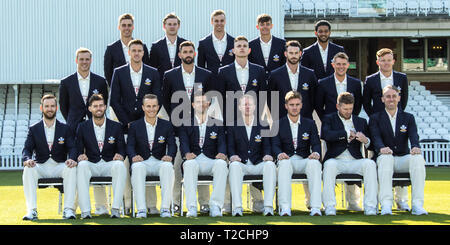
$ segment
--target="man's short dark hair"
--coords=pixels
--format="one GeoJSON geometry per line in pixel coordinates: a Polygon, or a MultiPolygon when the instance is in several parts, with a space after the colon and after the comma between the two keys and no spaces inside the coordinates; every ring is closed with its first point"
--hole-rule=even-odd
{"type": "Polygon", "coordinates": [[[142,40],[138,39],[134,39],[134,40],[129,41],[128,45],[127,45],[129,49],[131,46],[132,45],[142,45],[140,46],[144,47],[144,42],[143,44],[142,40]]]}
{"type": "MultiPolygon", "coordinates": [[[[158,100],[158,97],[156,95],[152,94],[146,94],[143,98],[142,102],[144,105],[144,101],[147,99],[154,99],[158,100]]],[[[158,102],[159,104],[159,101],[158,102]]]]}
{"type": "Polygon", "coordinates": [[[41,99],[41,105],[43,105],[44,101],[48,99],[54,99],[56,104],[57,104],[57,99],[55,95],[51,94],[45,94],[41,99]]]}
{"type": "Polygon", "coordinates": [[[94,101],[103,101],[104,104],[105,102],[104,98],[102,94],[94,94],[89,98],[88,103],[88,105],[91,106],[94,101]]]}
{"type": "Polygon", "coordinates": [[[195,46],[193,42],[189,41],[183,41],[179,46],[179,50],[181,51],[183,47],[187,47],[191,46],[194,50],[195,52],[195,46]]]}
{"type": "Polygon", "coordinates": [[[299,41],[295,40],[289,40],[291,41],[287,41],[285,45],[286,51],[288,47],[297,47],[301,50],[299,51],[302,51],[302,47],[299,41]]]}
{"type": "Polygon", "coordinates": [[[319,20],[319,21],[315,23],[315,31],[319,30],[318,29],[318,27],[323,26],[328,26],[328,27],[331,32],[331,26],[330,22],[329,22],[326,20],[319,20]]]}
{"type": "Polygon", "coordinates": [[[343,104],[354,104],[354,97],[351,93],[347,92],[344,92],[340,93],[337,99],[337,103],[340,105],[343,104]]]}

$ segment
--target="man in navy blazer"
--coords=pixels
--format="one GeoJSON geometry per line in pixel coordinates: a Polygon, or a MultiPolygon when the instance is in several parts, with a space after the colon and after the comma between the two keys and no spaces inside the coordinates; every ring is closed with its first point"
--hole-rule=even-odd
{"type": "Polygon", "coordinates": [[[321,138],[327,143],[327,151],[324,158],[323,181],[324,188],[322,197],[326,215],[336,215],[336,207],[335,191],[336,175],[344,173],[354,173],[363,175],[365,188],[364,203],[364,211],[365,215],[376,215],[377,199],[377,178],[376,165],[373,160],[364,158],[361,152],[361,147],[363,143],[367,149],[370,145],[369,130],[366,120],[357,116],[352,114],[354,102],[354,96],[348,92],[342,92],[338,97],[336,105],[338,112],[329,114],[323,117],[321,132],[321,138]]]}
{"type": "Polygon", "coordinates": [[[236,98],[228,97],[226,93],[233,92],[239,97],[250,92],[257,98],[257,110],[258,116],[262,115],[264,107],[258,106],[266,102],[259,101],[265,97],[260,97],[260,92],[268,91],[265,76],[265,72],[263,67],[252,63],[248,61],[248,56],[250,52],[248,41],[244,36],[237,36],[234,42],[233,52],[237,59],[231,64],[225,66],[219,69],[218,80],[218,90],[222,95],[222,101],[219,100],[219,104],[223,103],[222,110],[222,114],[226,125],[232,125],[240,113],[237,113],[237,105],[236,98]],[[230,111],[231,107],[234,109],[230,111]]]}
{"type": "Polygon", "coordinates": [[[150,65],[158,70],[161,78],[162,78],[165,72],[181,64],[181,60],[178,55],[179,51],[179,45],[187,40],[178,36],[178,31],[180,27],[180,20],[178,16],[173,13],[168,13],[163,20],[163,28],[165,32],[165,37],[158,40],[153,43],[150,49],[150,65]]]}
{"type": "Polygon", "coordinates": [[[270,138],[265,136],[269,134],[269,127],[267,122],[263,126],[255,115],[256,104],[253,96],[247,94],[240,98],[238,107],[242,117],[236,121],[235,125],[227,127],[227,150],[230,161],[230,168],[229,180],[232,199],[232,216],[242,216],[243,212],[241,196],[242,196],[242,182],[245,175],[263,175],[264,199],[264,207],[263,216],[273,216],[273,199],[275,194],[276,178],[276,167],[272,156],[270,138]]]}
{"type": "Polygon", "coordinates": [[[90,180],[92,176],[100,177],[101,176],[108,176],[112,177],[113,193],[113,201],[111,211],[111,217],[116,218],[120,217],[119,210],[122,204],[125,185],[127,168],[125,167],[124,160],[126,155],[124,138],[121,124],[105,118],[106,104],[102,95],[96,94],[89,99],[89,111],[93,114],[90,120],[80,123],[77,132],[76,142],[79,162],[77,172],[78,194],[81,213],[81,218],[86,219],[91,217],[91,207],[89,193],[90,180]]]}
{"type": "Polygon", "coordinates": [[[43,178],[63,178],[64,194],[64,208],[63,219],[76,219],[75,214],[74,205],[76,193],[76,184],[77,164],[76,160],[77,154],[72,130],[67,125],[56,120],[57,102],[55,96],[47,94],[42,97],[40,107],[43,114],[43,120],[29,127],[28,133],[22,153],[22,157],[24,168],[22,177],[27,209],[27,213],[22,220],[34,220],[38,219],[37,210],[37,195],[38,179],[43,178]]]}
{"type": "Polygon", "coordinates": [[[378,166],[379,194],[378,199],[381,205],[381,215],[392,215],[393,196],[392,189],[392,177],[394,172],[409,172],[411,180],[412,198],[412,214],[417,215],[423,215],[427,213],[423,207],[424,200],[425,170],[425,161],[421,153],[416,123],[413,115],[405,112],[398,108],[398,104],[401,100],[400,96],[400,92],[394,85],[387,85],[383,90],[383,94],[382,101],[385,105],[385,110],[376,113],[371,116],[369,122],[369,127],[375,151],[376,162],[378,166]],[[408,145],[408,139],[412,148],[410,149],[408,145]]]}
{"type": "Polygon", "coordinates": [[[291,179],[293,173],[306,173],[308,180],[308,187],[311,194],[310,199],[311,210],[310,215],[313,216],[321,215],[320,209],[322,205],[321,196],[321,164],[319,160],[321,156],[321,145],[316,125],[313,120],[300,116],[302,104],[301,94],[296,91],[289,91],[285,98],[285,105],[288,112],[287,116],[273,123],[278,123],[279,133],[271,139],[272,153],[278,160],[278,196],[280,208],[280,216],[291,216],[291,198],[292,194],[291,179]]]}
{"type": "Polygon", "coordinates": [[[335,54],[342,52],[346,52],[342,46],[332,43],[329,39],[331,32],[331,25],[328,21],[324,20],[319,20],[315,25],[315,34],[317,38],[317,42],[308,47],[303,50],[303,56],[302,54],[301,64],[304,66],[314,70],[317,78],[320,79],[327,77],[333,74],[334,70],[331,65],[331,61],[335,54]]]}
{"type": "Polygon", "coordinates": [[[161,206],[160,213],[161,217],[171,217],[170,208],[172,200],[172,194],[174,182],[174,174],[173,163],[177,150],[173,128],[170,122],[163,119],[158,118],[157,114],[159,110],[158,97],[153,94],[146,94],[143,99],[142,109],[145,113],[144,117],[131,123],[128,135],[127,148],[127,155],[132,162],[131,169],[132,170],[131,181],[138,211],[136,218],[147,218],[147,212],[145,194],[145,180],[147,175],[152,176],[159,176],[161,185],[161,206]]]}
{"type": "Polygon", "coordinates": [[[266,72],[266,77],[268,77],[270,72],[281,66],[285,63],[286,59],[284,55],[286,41],[282,39],[276,37],[271,34],[271,29],[273,28],[272,19],[270,15],[266,14],[262,14],[257,17],[257,24],[256,28],[260,31],[260,37],[254,39],[249,42],[250,49],[252,50],[249,56],[249,61],[256,64],[260,65],[264,67],[266,72]]]}
{"type": "MultiPolygon", "coordinates": [[[[134,28],[134,19],[133,15],[126,13],[119,16],[119,21],[118,28],[120,32],[120,39],[113,43],[108,45],[105,52],[104,57],[104,75],[110,87],[111,86],[114,69],[118,67],[122,66],[126,64],[130,61],[128,54],[128,43],[133,39],[132,35],[134,28]]],[[[144,43],[143,48],[144,55],[143,56],[143,63],[149,65],[150,63],[148,49],[144,43]]]]}
{"type": "MultiPolygon", "coordinates": [[[[166,72],[163,79],[162,99],[165,110],[174,125],[178,149],[180,144],[178,136],[179,129],[184,120],[190,123],[192,115],[191,99],[194,91],[201,90],[206,93],[211,89],[210,87],[212,72],[194,65],[195,56],[196,56],[194,43],[185,40],[180,46],[178,56],[182,64],[166,72]],[[174,108],[181,109],[179,115],[170,115],[174,108]],[[171,102],[171,98],[181,98],[176,103],[171,102]],[[181,106],[181,108],[176,107],[181,106]]],[[[175,182],[173,195],[175,211],[180,207],[181,182],[182,178],[181,167],[182,158],[179,150],[174,162],[175,176],[175,182]]],[[[208,203],[210,199],[209,194],[209,186],[201,185],[198,190],[199,192],[199,202],[201,206],[201,211],[205,213],[209,211],[208,203]]]]}
{"type": "Polygon", "coordinates": [[[211,24],[213,27],[213,32],[199,41],[198,50],[197,66],[205,68],[212,72],[215,75],[217,75],[219,68],[233,62],[235,58],[232,51],[234,42],[234,37],[225,32],[226,18],[224,10],[215,10],[211,15],[211,24]]]}
{"type": "Polygon", "coordinates": [[[89,49],[83,48],[79,48],[76,53],[77,72],[62,79],[59,88],[59,98],[60,110],[68,126],[75,132],[79,123],[86,120],[92,116],[88,109],[88,102],[90,97],[94,94],[102,94],[106,102],[108,99],[108,86],[104,78],[90,71],[90,68],[92,60],[92,53],[89,49]]]}
{"type": "Polygon", "coordinates": [[[332,66],[334,67],[334,74],[328,77],[319,80],[319,84],[316,93],[315,104],[317,113],[320,119],[323,119],[324,115],[336,112],[336,101],[339,94],[343,92],[350,92],[354,97],[353,115],[359,115],[362,105],[361,81],[346,74],[349,66],[349,61],[348,56],[344,53],[337,53],[333,58],[332,66]]]}
{"type": "Polygon", "coordinates": [[[379,71],[371,75],[367,76],[364,84],[363,99],[363,103],[364,109],[369,116],[377,112],[384,110],[385,106],[382,101],[382,91],[385,86],[390,85],[396,86],[400,91],[400,98],[399,109],[405,110],[408,98],[408,82],[406,74],[392,70],[395,62],[393,51],[387,48],[382,48],[377,53],[377,60],[376,62],[379,67],[379,71]]]}
{"type": "Polygon", "coordinates": [[[194,92],[192,106],[194,109],[194,114],[189,125],[184,125],[179,129],[181,155],[185,161],[182,166],[184,174],[184,184],[186,191],[186,207],[188,211],[187,217],[197,217],[197,187],[198,175],[213,175],[213,189],[209,203],[209,213],[211,217],[215,217],[222,216],[222,209],[224,205],[226,184],[227,182],[228,171],[226,159],[226,142],[225,133],[221,122],[213,118],[208,116],[208,109],[211,103],[203,91],[194,92]]]}
{"type": "Polygon", "coordinates": [[[142,41],[137,39],[129,42],[129,47],[130,63],[115,69],[112,81],[110,103],[118,119],[122,124],[125,133],[127,134],[129,123],[143,117],[144,113],[141,106],[142,104],[142,98],[147,94],[155,94],[158,98],[159,101],[161,101],[160,79],[158,71],[154,68],[147,65],[142,62],[142,58],[144,54],[142,41]]]}
{"type": "Polygon", "coordinates": [[[313,119],[312,115],[314,108],[314,100],[318,82],[313,70],[305,67],[300,64],[300,58],[302,54],[301,45],[297,40],[291,40],[286,43],[286,50],[283,55],[286,57],[287,61],[283,66],[272,71],[268,80],[268,105],[271,111],[271,114],[274,118],[277,113],[278,117],[273,120],[287,116],[284,97],[289,91],[298,91],[302,96],[302,100],[303,104],[301,112],[301,116],[308,118],[313,119]],[[272,106],[271,101],[272,97],[270,92],[278,92],[279,104],[278,108],[272,106]],[[274,110],[278,109],[278,112],[274,110]]]}

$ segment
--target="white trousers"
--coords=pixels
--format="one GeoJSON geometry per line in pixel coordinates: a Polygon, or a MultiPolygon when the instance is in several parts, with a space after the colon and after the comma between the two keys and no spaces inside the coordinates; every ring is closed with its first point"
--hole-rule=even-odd
{"type": "Polygon", "coordinates": [[[232,198],[232,206],[233,210],[237,208],[242,208],[242,185],[243,179],[245,175],[263,175],[264,199],[264,207],[273,207],[273,201],[275,192],[276,180],[276,167],[273,161],[265,161],[258,164],[254,166],[249,160],[246,164],[239,162],[235,162],[230,163],[229,177],[229,181],[232,198]]]}
{"type": "Polygon", "coordinates": [[[210,206],[216,206],[222,209],[224,203],[226,183],[228,174],[228,170],[226,161],[219,159],[212,159],[207,157],[203,154],[201,154],[195,158],[191,160],[187,160],[183,163],[184,179],[184,185],[186,192],[186,208],[197,208],[197,202],[196,197],[197,189],[198,175],[213,175],[213,189],[209,203],[210,206]]]}
{"type": "Polygon", "coordinates": [[[409,172],[411,180],[412,198],[412,206],[423,207],[424,201],[424,189],[426,173],[425,168],[425,161],[422,155],[416,155],[394,156],[381,154],[377,159],[378,170],[379,186],[379,201],[382,206],[392,206],[393,199],[392,186],[392,177],[394,172],[404,173],[405,172],[409,172]]]}
{"type": "Polygon", "coordinates": [[[340,174],[358,174],[363,176],[364,186],[364,208],[377,208],[377,173],[375,161],[368,159],[349,160],[335,159],[329,159],[324,163],[323,178],[323,191],[322,196],[324,207],[335,207],[336,205],[335,190],[336,176],[340,174]]]}
{"type": "Polygon", "coordinates": [[[100,162],[94,163],[87,161],[83,161],[79,162],[77,169],[78,193],[79,204],[81,212],[91,212],[91,206],[89,190],[90,184],[90,180],[92,176],[97,177],[105,177],[109,176],[112,177],[113,199],[112,208],[116,209],[120,208],[123,200],[124,194],[125,185],[126,177],[126,167],[123,161],[111,161],[107,162],[103,160],[98,161],[100,162]]]}
{"type": "Polygon", "coordinates": [[[152,156],[148,159],[141,162],[132,163],[131,170],[132,168],[131,182],[133,189],[134,197],[136,204],[138,210],[146,210],[145,187],[145,182],[146,176],[159,176],[160,180],[161,190],[161,209],[170,209],[171,204],[172,200],[172,196],[174,181],[174,171],[173,164],[169,162],[162,161],[157,159],[152,156]]]}
{"type": "Polygon", "coordinates": [[[58,163],[50,158],[45,163],[41,164],[36,163],[35,167],[24,167],[22,178],[25,197],[26,200],[27,210],[30,211],[37,208],[37,196],[38,180],[41,178],[63,178],[64,194],[64,208],[69,208],[74,209],[74,205],[76,193],[77,179],[77,167],[71,168],[67,167],[65,163],[58,163]]]}
{"type": "Polygon", "coordinates": [[[278,194],[279,204],[281,209],[291,209],[292,189],[291,184],[292,174],[297,173],[304,173],[307,175],[308,183],[308,189],[310,194],[310,204],[312,208],[316,208],[320,209],[322,205],[321,195],[322,179],[322,169],[321,163],[317,160],[308,159],[304,159],[298,155],[294,155],[289,159],[282,160],[278,162],[278,194]]]}

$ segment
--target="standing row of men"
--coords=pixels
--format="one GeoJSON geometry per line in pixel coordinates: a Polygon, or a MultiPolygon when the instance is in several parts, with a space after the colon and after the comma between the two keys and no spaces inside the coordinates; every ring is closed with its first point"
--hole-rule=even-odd
{"type": "MultiPolygon", "coordinates": [[[[200,41],[197,54],[194,44],[176,36],[181,22],[176,15],[170,14],[162,21],[167,36],[151,45],[150,55],[143,41],[133,39],[134,19],[129,13],[119,17],[119,28],[122,38],[108,47],[105,53],[105,80],[89,71],[90,63],[92,55],[90,51],[81,49],[77,51],[78,72],[61,81],[60,100],[61,110],[70,128],[74,133],[80,123],[91,117],[87,103],[92,94],[102,94],[106,106],[108,100],[118,119],[122,124],[122,130],[126,135],[131,129],[131,122],[142,119],[145,113],[142,101],[146,94],[152,94],[158,99],[158,105],[163,105],[169,120],[174,109],[181,104],[170,100],[171,96],[178,91],[187,91],[184,101],[191,101],[192,92],[201,88],[204,92],[219,91],[225,99],[227,91],[241,91],[242,93],[266,91],[279,91],[280,104],[279,115],[276,119],[288,115],[283,96],[290,90],[298,91],[302,97],[301,117],[311,118],[314,108],[322,121],[325,114],[336,112],[336,99],[341,92],[348,91],[354,95],[355,104],[353,114],[358,115],[362,104],[369,115],[384,109],[381,99],[381,89],[388,83],[401,88],[401,109],[406,108],[407,90],[406,75],[392,71],[393,59],[393,52],[384,48],[377,54],[380,72],[367,78],[364,88],[364,98],[361,102],[361,88],[360,81],[345,74],[348,67],[348,58],[344,53],[336,54],[343,51],[342,47],[329,42],[331,27],[327,21],[319,21],[315,27],[317,42],[302,51],[300,44],[294,41],[288,43],[271,35],[270,30],[273,26],[269,15],[260,15],[257,21],[261,36],[249,42],[243,37],[234,38],[225,32],[226,17],[222,10],[212,12],[211,19],[214,32],[200,41]],[[198,61],[198,66],[193,65],[196,54],[198,61]]],[[[175,184],[181,182],[181,163],[186,158],[181,149],[180,127],[174,127],[175,140],[180,150],[171,160],[175,160],[175,184]]],[[[208,210],[209,190],[199,191],[201,211],[216,213],[217,210],[208,210]]],[[[130,206],[130,178],[128,172],[125,184],[125,206],[127,210],[130,206]]],[[[148,187],[150,191],[146,196],[154,197],[147,200],[148,210],[156,210],[156,192],[148,187]]],[[[173,197],[179,209],[179,194],[176,189],[180,185],[176,184],[173,197]]],[[[222,115],[226,123],[226,107],[222,106],[222,115]]],[[[268,103],[273,115],[277,111],[268,103]]],[[[128,156],[125,162],[136,162],[128,156]]],[[[99,200],[105,195],[101,193],[95,197],[99,200]]],[[[261,99],[257,98],[257,108],[261,99]]],[[[231,117],[229,121],[233,122],[235,117],[231,117]]],[[[252,195],[258,195],[256,190],[252,195]]]]}

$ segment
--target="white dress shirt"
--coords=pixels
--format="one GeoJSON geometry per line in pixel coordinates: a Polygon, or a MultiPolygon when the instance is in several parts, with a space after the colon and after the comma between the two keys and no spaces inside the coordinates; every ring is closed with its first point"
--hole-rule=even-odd
{"type": "Polygon", "coordinates": [[[44,124],[44,128],[47,144],[48,142],[49,151],[51,151],[55,134],[56,123],[56,119],[51,126],[47,126],[47,125],[44,120],[43,122],[44,124]]]}
{"type": "Polygon", "coordinates": [[[272,36],[271,38],[267,43],[262,40],[260,36],[260,43],[262,52],[265,62],[266,66],[268,63],[269,58],[272,42],[272,36]]]}
{"type": "Polygon", "coordinates": [[[208,118],[207,116],[206,119],[203,123],[200,123],[201,120],[195,115],[199,128],[199,144],[200,148],[202,148],[204,143],[205,138],[206,130],[208,118]]]}
{"type": "Polygon", "coordinates": [[[324,70],[326,70],[327,64],[328,51],[328,47],[329,47],[327,43],[327,46],[324,50],[320,44],[318,45],[321,56],[323,62],[324,68],[324,70]]]}
{"type": "Polygon", "coordinates": [[[219,58],[221,61],[225,53],[227,45],[227,36],[226,32],[224,36],[222,39],[218,39],[214,34],[213,32],[212,35],[213,45],[216,52],[219,57],[219,58]]]}
{"type": "Polygon", "coordinates": [[[380,76],[381,86],[382,90],[385,86],[389,85],[393,85],[393,72],[390,73],[392,74],[388,77],[385,77],[381,71],[380,72],[380,76]]]}
{"type": "Polygon", "coordinates": [[[100,152],[101,152],[103,148],[105,136],[106,122],[106,118],[105,118],[102,125],[100,126],[98,126],[92,119],[93,123],[94,133],[95,133],[96,139],[98,143],[98,148],[99,146],[100,152]]]}
{"type": "Polygon", "coordinates": [[[128,65],[130,66],[130,74],[132,82],[136,95],[138,94],[141,82],[142,76],[143,65],[141,65],[141,67],[139,71],[137,72],[135,72],[131,66],[132,65],[128,65]]]}
{"type": "Polygon", "coordinates": [[[300,115],[298,118],[297,122],[292,122],[288,115],[289,123],[290,123],[290,127],[292,134],[292,136],[294,147],[295,150],[297,147],[298,126],[300,125],[300,115]]]}
{"type": "Polygon", "coordinates": [[[246,128],[246,131],[249,142],[250,140],[251,134],[253,126],[254,118],[253,116],[252,118],[249,125],[246,124],[244,120],[244,124],[246,128]]]}
{"type": "Polygon", "coordinates": [[[121,41],[123,51],[125,59],[127,63],[130,63],[130,57],[128,53],[128,49],[129,50],[127,45],[122,42],[124,41],[121,41]]]}
{"type": "Polygon", "coordinates": [[[182,75],[185,88],[189,98],[191,98],[191,93],[192,95],[193,88],[195,81],[195,66],[191,73],[189,73],[184,69],[183,65],[181,65],[182,69],[182,75]]]}
{"type": "Polygon", "coordinates": [[[152,125],[148,122],[147,121],[145,117],[144,116],[144,120],[146,125],[147,134],[149,145],[151,151],[154,143],[155,132],[157,124],[157,118],[154,125],[152,125]]]}
{"type": "Polygon", "coordinates": [[[174,43],[171,42],[167,36],[166,37],[166,42],[168,50],[169,56],[172,66],[173,67],[176,54],[177,37],[174,42],[174,43]]]}
{"type": "Polygon", "coordinates": [[[348,91],[347,90],[347,77],[346,75],[344,79],[341,83],[337,78],[336,75],[334,75],[336,87],[337,95],[339,96],[340,93],[348,91]]]}
{"type": "Polygon", "coordinates": [[[246,91],[246,87],[248,83],[249,75],[249,65],[247,60],[247,62],[244,68],[242,68],[235,60],[235,65],[237,78],[241,87],[241,89],[244,93],[246,91]]]}
{"type": "Polygon", "coordinates": [[[86,78],[83,78],[77,71],[77,75],[79,84],[80,91],[85,104],[87,103],[88,93],[89,93],[90,79],[90,72],[86,78]]]}
{"type": "Polygon", "coordinates": [[[289,67],[290,66],[286,65],[288,73],[291,86],[292,90],[297,90],[298,88],[298,81],[299,77],[300,63],[299,65],[296,72],[294,74],[292,71],[289,67]]]}
{"type": "Polygon", "coordinates": [[[390,121],[392,128],[394,137],[395,135],[396,126],[396,122],[398,110],[397,108],[396,111],[393,117],[392,117],[390,113],[385,109],[386,112],[390,121]]]}

